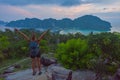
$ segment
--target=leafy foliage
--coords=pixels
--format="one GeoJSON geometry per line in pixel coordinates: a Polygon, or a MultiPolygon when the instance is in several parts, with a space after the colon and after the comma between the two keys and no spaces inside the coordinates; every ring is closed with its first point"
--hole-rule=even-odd
{"type": "Polygon", "coordinates": [[[94,54],[90,53],[88,53],[88,45],[86,40],[76,39],[72,39],[70,40],[69,40],[65,43],[63,43],[59,44],[55,55],[62,64],[67,68],[71,68],[75,70],[75,69],[86,68],[90,67],[89,63],[90,64],[91,63],[90,60],[91,60],[96,56],[94,54]]]}
{"type": "Polygon", "coordinates": [[[0,38],[0,60],[2,60],[4,58],[5,54],[3,54],[4,50],[7,50],[8,47],[10,43],[9,44],[8,37],[4,36],[3,36],[1,37],[0,38]]]}

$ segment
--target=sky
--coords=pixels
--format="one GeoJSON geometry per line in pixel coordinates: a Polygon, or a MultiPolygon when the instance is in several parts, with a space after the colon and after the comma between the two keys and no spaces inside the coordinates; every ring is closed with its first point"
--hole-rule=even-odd
{"type": "Polygon", "coordinates": [[[23,19],[27,17],[28,18],[37,18],[41,19],[52,18],[58,19],[67,18],[74,19],[80,17],[84,15],[92,15],[97,16],[106,21],[108,21],[114,26],[120,27],[120,0],[0,0],[0,20],[9,22],[10,21],[16,20],[23,19]]]}

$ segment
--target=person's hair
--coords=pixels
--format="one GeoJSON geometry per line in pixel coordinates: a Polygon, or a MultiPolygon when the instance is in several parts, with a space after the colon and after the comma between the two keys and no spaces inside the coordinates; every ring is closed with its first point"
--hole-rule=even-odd
{"type": "Polygon", "coordinates": [[[31,40],[36,40],[36,36],[34,31],[33,33],[32,31],[31,40]]]}

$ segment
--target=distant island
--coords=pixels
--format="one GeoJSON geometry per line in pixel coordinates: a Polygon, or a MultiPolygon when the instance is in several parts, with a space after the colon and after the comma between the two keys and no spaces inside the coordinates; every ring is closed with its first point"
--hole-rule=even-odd
{"type": "Polygon", "coordinates": [[[79,17],[73,20],[72,20],[68,18],[64,18],[60,20],[58,20],[51,18],[42,20],[35,18],[26,18],[23,20],[21,20],[11,21],[5,24],[5,26],[12,27],[27,28],[34,28],[45,29],[60,30],[67,30],[71,29],[78,30],[90,30],[105,31],[110,31],[112,26],[111,25],[109,22],[103,20],[96,16],[90,15],[84,15],[86,16],[79,17]]]}
{"type": "Polygon", "coordinates": [[[0,21],[0,25],[6,25],[8,23],[1,20],[0,21]]]}

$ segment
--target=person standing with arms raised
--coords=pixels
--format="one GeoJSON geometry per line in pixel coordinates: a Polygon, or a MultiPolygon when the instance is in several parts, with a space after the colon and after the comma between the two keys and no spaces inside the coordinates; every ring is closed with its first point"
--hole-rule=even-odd
{"type": "Polygon", "coordinates": [[[37,71],[35,69],[36,63],[37,65],[37,69],[38,67],[39,73],[38,72],[39,76],[42,72],[41,71],[41,66],[40,57],[41,55],[39,47],[40,42],[48,31],[49,30],[45,31],[42,35],[41,33],[41,36],[37,39],[34,32],[33,31],[30,39],[27,35],[15,28],[15,31],[20,34],[25,38],[25,41],[26,39],[29,44],[30,56],[32,60],[32,65],[33,75],[35,75],[37,71]]]}

